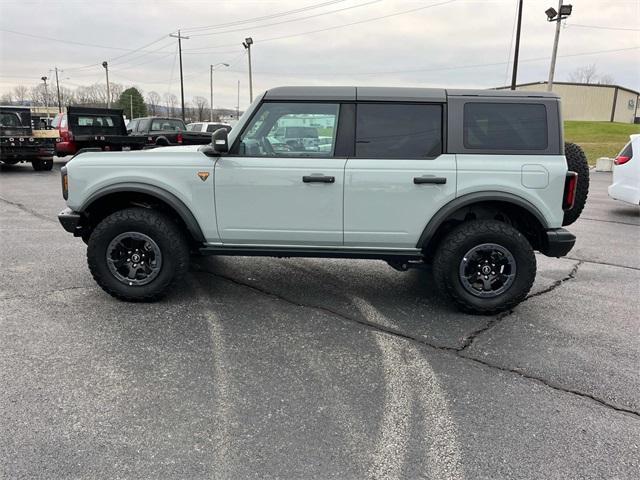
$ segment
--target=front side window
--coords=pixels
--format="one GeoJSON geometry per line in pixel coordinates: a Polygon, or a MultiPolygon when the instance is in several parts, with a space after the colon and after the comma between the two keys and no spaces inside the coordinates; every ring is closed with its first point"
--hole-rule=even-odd
{"type": "Polygon", "coordinates": [[[371,103],[373,104],[357,104],[356,151],[356,158],[393,158],[398,159],[433,158],[442,153],[442,106],[429,104],[371,103]]]}
{"type": "Polygon", "coordinates": [[[469,102],[464,105],[463,139],[465,148],[485,150],[545,150],[548,146],[548,136],[546,107],[541,104],[469,102]]]}
{"type": "Polygon", "coordinates": [[[239,155],[254,156],[311,157],[328,157],[333,156],[339,108],[339,104],[309,103],[269,103],[263,104],[253,117],[241,137],[238,151],[239,155]]]}

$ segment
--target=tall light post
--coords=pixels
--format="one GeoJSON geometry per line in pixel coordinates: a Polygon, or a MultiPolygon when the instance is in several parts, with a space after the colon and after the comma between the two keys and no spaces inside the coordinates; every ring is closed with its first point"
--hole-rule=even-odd
{"type": "Polygon", "coordinates": [[[522,13],[523,5],[523,0],[519,0],[518,14],[517,21],[516,38],[514,54],[513,68],[511,86],[511,90],[515,90],[517,81],[517,73],[519,53],[520,38],[521,32],[522,13]]]}
{"type": "Polygon", "coordinates": [[[181,35],[179,29],[177,34],[171,34],[168,36],[178,39],[179,55],[180,74],[181,92],[181,106],[182,120],[185,121],[185,109],[184,94],[183,71],[182,58],[181,39],[189,39],[190,37],[181,35]]]}
{"type": "Polygon", "coordinates": [[[102,65],[105,69],[106,73],[106,77],[107,95],[107,108],[110,108],[110,88],[109,81],[108,66],[108,62],[103,60],[102,65]]]}
{"type": "Polygon", "coordinates": [[[561,25],[561,21],[569,17],[572,12],[572,5],[563,5],[563,0],[559,0],[558,11],[553,8],[546,9],[545,13],[549,22],[556,22],[555,36],[554,41],[547,88],[548,91],[552,91],[558,47],[561,25]]]}
{"type": "Polygon", "coordinates": [[[229,64],[222,62],[210,66],[210,122],[213,122],[214,102],[214,84],[213,79],[214,69],[218,66],[222,66],[229,67],[229,64]]]}
{"type": "Polygon", "coordinates": [[[47,114],[47,120],[49,120],[50,116],[49,117],[48,102],[48,96],[47,81],[48,77],[42,75],[41,79],[44,83],[44,93],[45,107],[47,114]]]}
{"type": "Polygon", "coordinates": [[[62,113],[61,102],[61,98],[59,82],[59,78],[58,74],[59,72],[63,72],[63,70],[59,70],[57,66],[54,68],[55,72],[56,80],[57,96],[59,113],[62,113]]]}
{"type": "Polygon", "coordinates": [[[253,99],[252,78],[252,73],[251,50],[251,46],[253,43],[252,37],[248,37],[242,44],[248,53],[249,80],[249,84],[250,102],[248,103],[252,103],[253,99]]]}

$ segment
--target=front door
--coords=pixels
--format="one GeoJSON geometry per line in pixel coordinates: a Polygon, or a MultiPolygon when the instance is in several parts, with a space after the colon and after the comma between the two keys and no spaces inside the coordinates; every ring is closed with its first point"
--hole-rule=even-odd
{"type": "Polygon", "coordinates": [[[326,103],[265,102],[253,116],[229,155],[221,157],[216,163],[214,175],[216,211],[218,230],[223,244],[264,245],[337,246],[343,245],[343,192],[345,159],[333,158],[339,105],[326,103]]]}

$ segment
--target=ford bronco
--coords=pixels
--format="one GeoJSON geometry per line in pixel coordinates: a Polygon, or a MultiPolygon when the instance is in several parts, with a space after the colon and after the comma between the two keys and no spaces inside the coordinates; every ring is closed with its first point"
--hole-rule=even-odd
{"type": "Polygon", "coordinates": [[[96,282],[109,294],[126,301],[149,301],[159,299],[187,272],[190,253],[249,256],[359,258],[384,260],[400,271],[419,265],[431,265],[435,284],[464,311],[489,314],[511,309],[526,297],[536,277],[536,252],[560,258],[572,249],[576,238],[562,226],[572,223],[581,212],[588,186],[588,170],[583,152],[574,144],[564,144],[559,98],[553,93],[407,88],[341,87],[282,87],[266,91],[256,99],[229,134],[224,128],[213,133],[210,145],[176,147],[136,152],[87,152],[75,157],[62,170],[63,195],[69,207],[58,215],[63,228],[86,241],[89,268],[96,282]],[[287,142],[287,148],[275,148],[279,131],[317,130],[316,138],[330,138],[328,149],[303,139],[287,142]]]}

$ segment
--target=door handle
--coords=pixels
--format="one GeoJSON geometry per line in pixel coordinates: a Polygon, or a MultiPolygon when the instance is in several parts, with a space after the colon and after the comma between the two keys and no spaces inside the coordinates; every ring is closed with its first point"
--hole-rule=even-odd
{"type": "Polygon", "coordinates": [[[446,177],[426,176],[422,176],[420,177],[414,177],[413,180],[414,184],[446,184],[446,177]]]}
{"type": "Polygon", "coordinates": [[[317,175],[310,175],[306,176],[303,176],[302,179],[304,183],[335,183],[335,177],[333,176],[317,175]]]}

